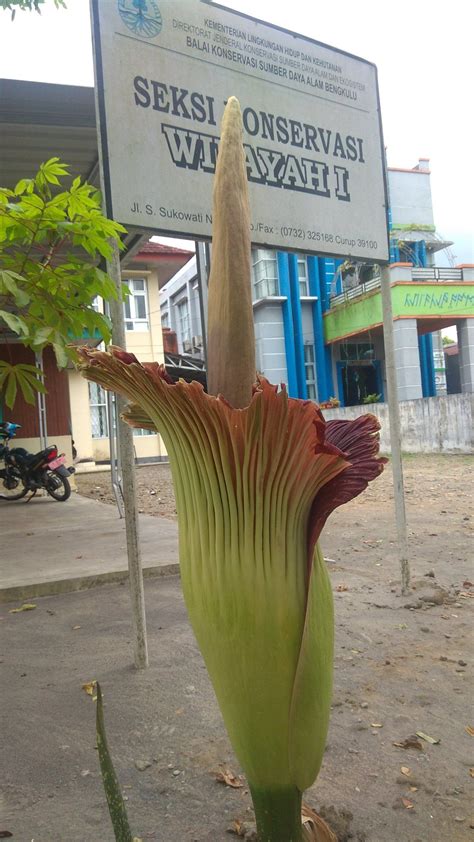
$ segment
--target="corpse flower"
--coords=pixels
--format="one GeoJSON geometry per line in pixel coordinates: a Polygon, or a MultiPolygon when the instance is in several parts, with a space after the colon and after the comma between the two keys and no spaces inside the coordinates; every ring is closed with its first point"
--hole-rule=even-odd
{"type": "Polygon", "coordinates": [[[79,349],[81,371],[90,380],[126,396],[131,401],[123,416],[131,425],[160,431],[168,451],[176,495],[179,526],[180,563],[183,589],[190,620],[212,681],[233,748],[247,776],[255,808],[259,842],[300,842],[304,839],[330,839],[317,826],[302,822],[302,792],[313,783],[320,769],[326,739],[331,698],[334,624],[331,586],[317,539],[332,510],[356,496],[382,471],[384,461],[378,457],[378,420],[369,414],[352,421],[325,421],[316,403],[289,398],[284,386],[277,388],[262,377],[255,378],[253,324],[250,291],[250,226],[239,102],[232,97],[225,109],[214,194],[213,265],[209,288],[209,342],[208,383],[214,394],[207,394],[199,383],[172,382],[161,364],[139,362],[133,355],[114,347],[108,352],[86,348],[79,349]]]}

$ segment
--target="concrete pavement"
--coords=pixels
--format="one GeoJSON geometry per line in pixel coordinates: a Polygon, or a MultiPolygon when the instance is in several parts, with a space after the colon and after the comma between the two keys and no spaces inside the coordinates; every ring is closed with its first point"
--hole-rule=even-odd
{"type": "MultiPolygon", "coordinates": [[[[101,583],[124,581],[128,576],[124,521],[119,518],[115,507],[73,494],[66,503],[58,503],[48,497],[36,497],[30,501],[0,502],[0,603],[10,601],[85,589],[101,583]]],[[[140,514],[140,540],[144,576],[158,576],[178,573],[178,530],[175,521],[140,514]]]]}

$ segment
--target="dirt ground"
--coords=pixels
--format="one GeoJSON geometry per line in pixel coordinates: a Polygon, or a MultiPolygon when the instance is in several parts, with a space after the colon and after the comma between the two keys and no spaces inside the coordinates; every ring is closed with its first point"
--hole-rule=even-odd
{"type": "MultiPolygon", "coordinates": [[[[330,731],[323,767],[316,785],[307,793],[307,802],[327,815],[343,842],[466,842],[473,838],[474,736],[466,729],[473,724],[473,622],[472,510],[474,458],[461,456],[419,456],[405,459],[412,587],[409,596],[400,596],[392,509],[390,469],[362,496],[333,514],[321,540],[332,580],[336,607],[335,683],[330,731]],[[418,731],[436,742],[412,738],[418,731]]],[[[151,669],[138,675],[131,667],[131,635],[127,587],[108,586],[85,592],[35,600],[35,611],[10,615],[7,605],[0,611],[2,716],[7,740],[0,757],[0,777],[6,793],[0,828],[12,832],[14,842],[113,842],[94,751],[93,703],[80,688],[82,683],[98,677],[105,693],[108,734],[136,836],[170,842],[222,842],[234,838],[226,832],[234,820],[252,821],[247,787],[232,789],[214,780],[221,767],[241,773],[228,742],[202,661],[187,622],[177,578],[145,581],[151,669]]],[[[176,517],[167,465],[139,468],[140,508],[152,514],[176,517]]],[[[79,491],[112,502],[108,475],[78,476],[79,491]]]]}

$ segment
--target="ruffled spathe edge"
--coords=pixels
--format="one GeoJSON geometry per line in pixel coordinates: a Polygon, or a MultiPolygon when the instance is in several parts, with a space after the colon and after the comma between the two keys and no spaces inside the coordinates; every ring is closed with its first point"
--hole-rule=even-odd
{"type": "Polygon", "coordinates": [[[377,478],[383,471],[388,458],[379,456],[380,437],[379,439],[380,423],[377,417],[367,413],[352,420],[330,420],[326,422],[326,441],[343,453],[349,464],[342,473],[330,480],[317,494],[313,502],[310,516],[308,542],[309,559],[311,559],[314,548],[329,515],[338,507],[352,500],[364,491],[370,482],[377,478]]]}
{"type": "Polygon", "coordinates": [[[312,492],[308,522],[308,565],[310,569],[314,548],[325,522],[333,510],[359,495],[382,471],[387,460],[379,456],[379,421],[375,416],[367,414],[352,420],[325,421],[317,404],[288,397],[284,385],[280,389],[260,377],[254,387],[251,402],[243,409],[235,409],[221,396],[215,397],[206,393],[198,382],[172,381],[163,365],[155,362],[141,364],[133,354],[112,346],[109,353],[85,347],[78,349],[79,367],[85,376],[106,388],[122,393],[131,401],[123,413],[123,419],[132,426],[161,431],[164,423],[169,436],[173,435],[172,419],[176,417],[176,424],[204,426],[207,418],[209,426],[219,431],[231,459],[243,462],[245,448],[264,436],[268,471],[272,471],[271,454],[277,459],[287,458],[293,467],[288,479],[294,493],[298,494],[298,477],[301,484],[301,493],[305,496],[312,492]],[[315,477],[311,483],[311,471],[315,477]]]}

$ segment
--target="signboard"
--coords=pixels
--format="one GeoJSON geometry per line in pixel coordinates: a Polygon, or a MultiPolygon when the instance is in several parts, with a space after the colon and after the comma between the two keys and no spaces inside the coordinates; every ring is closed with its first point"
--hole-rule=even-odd
{"type": "Polygon", "coordinates": [[[388,260],[384,159],[376,71],[374,64],[323,44],[200,0],[92,0],[96,71],[107,211],[119,222],[167,235],[205,239],[211,236],[212,186],[219,140],[219,127],[226,99],[232,94],[239,98],[242,110],[252,213],[252,242],[259,246],[352,257],[379,262],[388,260]]]}

